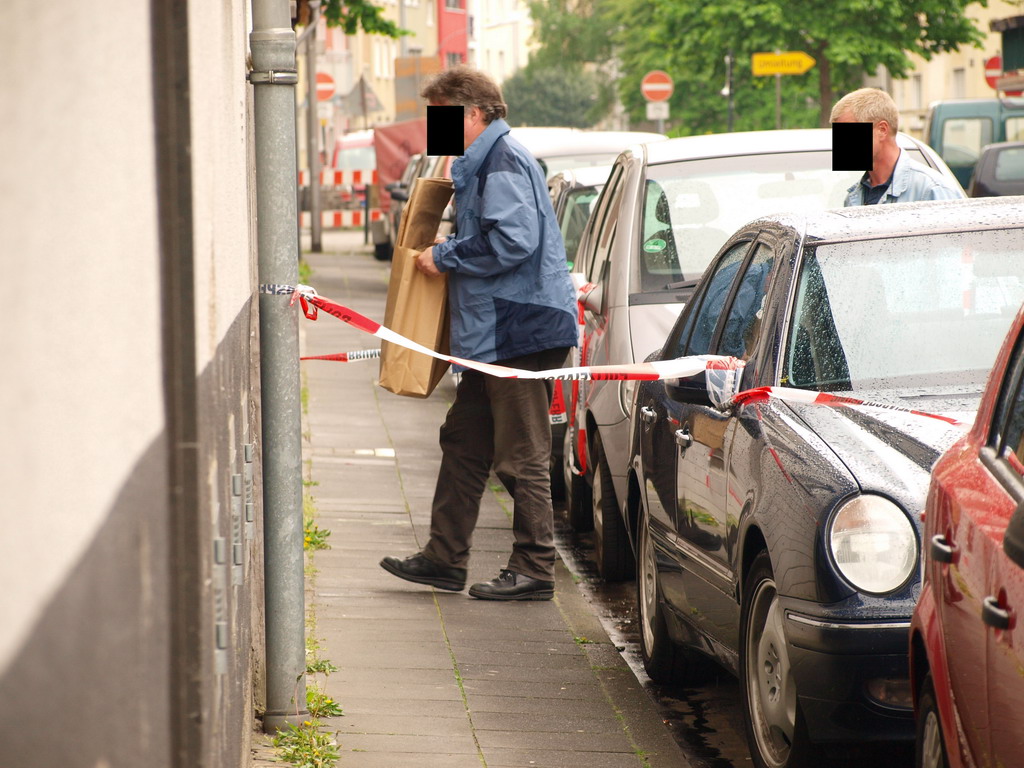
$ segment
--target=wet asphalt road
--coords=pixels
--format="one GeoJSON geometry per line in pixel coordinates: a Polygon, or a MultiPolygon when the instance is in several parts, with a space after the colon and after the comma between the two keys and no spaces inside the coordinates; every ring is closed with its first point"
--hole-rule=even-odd
{"type": "Polygon", "coordinates": [[[560,552],[569,569],[579,577],[584,593],[593,604],[608,634],[647,691],[658,704],[662,717],[694,768],[742,768],[752,765],[744,736],[738,679],[721,670],[701,685],[690,688],[671,688],[653,683],[644,671],[639,644],[635,580],[614,584],[605,583],[598,575],[593,562],[592,534],[575,534],[559,517],[556,510],[557,541],[560,552]]]}
{"type": "MultiPolygon", "coordinates": [[[[753,765],[745,739],[739,683],[735,677],[721,669],[698,686],[679,688],[657,685],[650,680],[644,670],[639,644],[635,580],[614,584],[605,583],[598,575],[593,560],[592,534],[576,534],[565,521],[564,514],[556,505],[556,542],[564,562],[578,578],[584,593],[594,606],[610,638],[616,645],[640,682],[659,706],[662,718],[694,768],[746,768],[753,765]]],[[[911,768],[913,764],[912,748],[895,748],[890,745],[844,757],[834,754],[822,755],[821,768],[862,768],[866,764],[879,768],[911,768]]]]}

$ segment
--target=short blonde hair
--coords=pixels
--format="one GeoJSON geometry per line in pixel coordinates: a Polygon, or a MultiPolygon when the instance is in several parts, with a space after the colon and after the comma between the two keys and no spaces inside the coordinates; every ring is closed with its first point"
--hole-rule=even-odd
{"type": "Polygon", "coordinates": [[[500,86],[491,78],[481,71],[465,65],[458,65],[442,72],[429,81],[421,90],[421,96],[432,102],[454,106],[479,107],[484,115],[484,121],[489,124],[495,119],[504,118],[508,112],[500,86]]]}
{"type": "Polygon", "coordinates": [[[899,125],[899,115],[897,107],[891,96],[884,91],[874,88],[861,88],[846,95],[837,102],[831,112],[830,119],[831,123],[846,114],[850,114],[855,121],[876,123],[883,120],[888,123],[892,132],[898,131],[899,125]]]}

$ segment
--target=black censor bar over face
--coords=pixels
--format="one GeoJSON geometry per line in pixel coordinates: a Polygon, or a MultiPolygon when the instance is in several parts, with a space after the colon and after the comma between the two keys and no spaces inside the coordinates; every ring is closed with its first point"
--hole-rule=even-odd
{"type": "Polygon", "coordinates": [[[873,144],[872,140],[873,126],[872,122],[836,122],[831,125],[833,134],[832,139],[832,171],[873,171],[873,144]]]}
{"type": "Polygon", "coordinates": [[[427,106],[427,154],[432,156],[441,155],[462,156],[464,152],[464,118],[465,106],[427,106]]]}

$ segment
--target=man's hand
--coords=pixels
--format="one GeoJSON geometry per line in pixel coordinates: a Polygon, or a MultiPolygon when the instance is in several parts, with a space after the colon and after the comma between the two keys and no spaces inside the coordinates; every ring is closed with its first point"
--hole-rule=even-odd
{"type": "Polygon", "coordinates": [[[435,277],[440,276],[440,272],[435,265],[433,257],[433,246],[415,255],[416,266],[419,271],[428,276],[435,277]]]}

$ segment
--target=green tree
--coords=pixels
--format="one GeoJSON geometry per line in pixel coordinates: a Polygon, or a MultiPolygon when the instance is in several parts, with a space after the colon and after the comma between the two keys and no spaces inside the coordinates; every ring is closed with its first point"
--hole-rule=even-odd
{"type": "Polygon", "coordinates": [[[612,43],[611,36],[613,21],[608,14],[609,0],[534,0],[530,4],[530,13],[534,23],[534,38],[539,46],[531,57],[531,63],[542,68],[571,66],[606,62],[612,57],[612,43]]]}
{"type": "MultiPolygon", "coordinates": [[[[370,34],[376,34],[394,38],[412,34],[410,31],[399,28],[395,23],[382,15],[382,8],[369,0],[322,0],[321,9],[329,26],[341,27],[346,35],[354,35],[360,30],[370,34]]],[[[308,23],[308,0],[298,0],[297,11],[298,24],[308,23]]]]}
{"type": "Polygon", "coordinates": [[[592,112],[598,103],[598,87],[596,77],[579,66],[562,66],[542,67],[536,66],[532,63],[520,70],[502,84],[503,94],[508,107],[510,125],[589,127],[593,124],[592,112]]]}
{"type": "Polygon", "coordinates": [[[829,112],[837,94],[855,88],[864,75],[884,65],[895,78],[908,74],[911,53],[927,59],[937,53],[956,50],[963,44],[979,45],[983,35],[964,14],[970,0],[752,0],[616,0],[610,14],[616,23],[615,37],[624,75],[619,87],[622,100],[636,117],[643,113],[638,80],[651,68],[666,69],[678,83],[672,99],[673,114],[683,119],[677,131],[689,133],[723,129],[726,100],[717,94],[725,83],[724,53],[731,49],[735,53],[734,84],[738,128],[774,126],[774,78],[754,78],[750,73],[750,56],[757,51],[803,50],[816,59],[816,67],[805,75],[782,77],[785,127],[804,126],[816,111],[818,124],[827,127],[829,112]],[[744,126],[754,120],[760,125],[744,126]]]}

